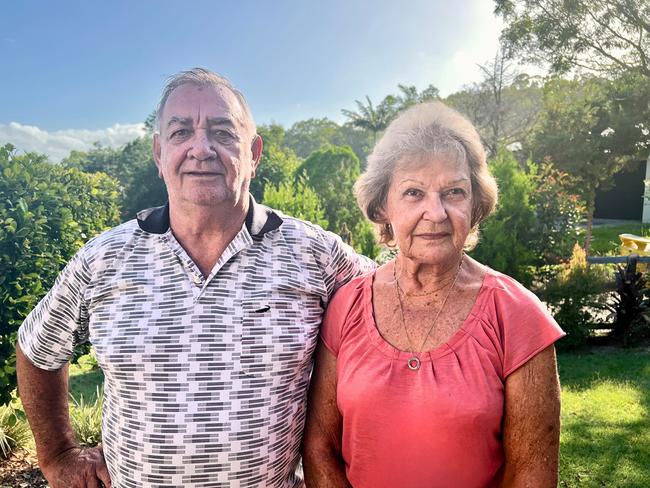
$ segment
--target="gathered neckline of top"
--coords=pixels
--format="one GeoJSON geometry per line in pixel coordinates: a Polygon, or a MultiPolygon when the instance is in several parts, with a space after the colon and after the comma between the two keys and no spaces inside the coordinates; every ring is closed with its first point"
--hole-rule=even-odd
{"type": "MultiPolygon", "coordinates": [[[[487,268],[481,286],[473,304],[459,329],[454,332],[447,340],[430,350],[414,353],[423,361],[429,361],[454,352],[454,349],[471,336],[471,330],[481,323],[480,315],[489,294],[488,292],[491,288],[487,280],[493,280],[495,276],[491,269],[487,268]]],[[[401,350],[386,340],[379,331],[375,318],[372,297],[372,291],[376,270],[374,270],[364,278],[362,285],[363,314],[365,318],[364,323],[373,345],[386,356],[392,359],[405,361],[414,354],[413,352],[401,350]]]]}

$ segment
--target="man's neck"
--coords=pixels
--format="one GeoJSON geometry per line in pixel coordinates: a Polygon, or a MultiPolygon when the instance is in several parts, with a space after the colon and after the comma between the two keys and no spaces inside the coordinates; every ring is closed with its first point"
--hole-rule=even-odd
{"type": "Polygon", "coordinates": [[[186,205],[170,200],[169,210],[170,218],[170,227],[176,239],[181,245],[199,268],[203,275],[207,277],[223,252],[228,245],[241,229],[246,217],[249,206],[248,195],[235,205],[206,206],[186,205]]]}

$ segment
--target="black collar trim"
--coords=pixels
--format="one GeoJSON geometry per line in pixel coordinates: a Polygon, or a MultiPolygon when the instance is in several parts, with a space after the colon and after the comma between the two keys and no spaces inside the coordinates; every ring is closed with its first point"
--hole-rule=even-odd
{"type": "MultiPolygon", "coordinates": [[[[253,237],[260,237],[269,232],[278,229],[283,221],[281,217],[270,208],[257,203],[250,194],[250,198],[249,209],[245,219],[246,228],[253,237]]],[[[137,222],[140,228],[148,233],[157,234],[165,234],[169,229],[169,201],[163,206],[151,208],[141,211],[137,215],[137,222]]]]}

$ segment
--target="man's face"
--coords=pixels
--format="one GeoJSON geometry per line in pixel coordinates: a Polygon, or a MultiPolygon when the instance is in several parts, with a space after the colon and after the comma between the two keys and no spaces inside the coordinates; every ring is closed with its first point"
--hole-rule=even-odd
{"type": "Polygon", "coordinates": [[[253,176],[261,153],[261,139],[253,133],[250,122],[235,95],[228,88],[186,84],[175,89],[170,95],[162,111],[160,122],[160,133],[154,136],[154,157],[161,177],[165,182],[171,202],[204,206],[213,206],[225,203],[235,206],[247,197],[250,181],[253,176]]]}

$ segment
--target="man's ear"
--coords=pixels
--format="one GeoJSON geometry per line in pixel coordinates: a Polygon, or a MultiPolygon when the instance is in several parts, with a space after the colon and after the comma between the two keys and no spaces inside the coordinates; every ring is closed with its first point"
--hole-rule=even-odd
{"type": "Polygon", "coordinates": [[[153,155],[156,165],[158,169],[158,174],[161,179],[163,179],[161,160],[161,152],[160,135],[156,132],[153,137],[152,148],[153,155]]]}
{"type": "Polygon", "coordinates": [[[255,177],[256,170],[261,158],[263,146],[263,141],[260,135],[256,134],[251,144],[252,161],[253,161],[252,169],[252,173],[251,177],[255,177]]]}

